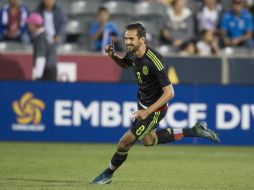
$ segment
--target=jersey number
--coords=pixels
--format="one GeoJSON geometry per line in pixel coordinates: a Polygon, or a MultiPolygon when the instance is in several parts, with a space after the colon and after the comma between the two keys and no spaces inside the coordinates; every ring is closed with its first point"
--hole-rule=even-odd
{"type": "Polygon", "coordinates": [[[145,127],[144,125],[140,126],[136,131],[136,135],[138,135],[138,136],[144,131],[145,127]]]}
{"type": "Polygon", "coordinates": [[[141,85],[142,81],[142,80],[140,72],[137,72],[138,83],[139,82],[141,85]]]}

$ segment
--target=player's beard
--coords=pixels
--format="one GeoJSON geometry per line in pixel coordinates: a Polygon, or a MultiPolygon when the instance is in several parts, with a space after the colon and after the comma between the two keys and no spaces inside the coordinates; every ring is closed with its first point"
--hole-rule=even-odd
{"type": "Polygon", "coordinates": [[[140,43],[135,44],[137,45],[126,45],[128,53],[129,52],[133,52],[134,53],[139,49],[140,45],[140,43]]]}

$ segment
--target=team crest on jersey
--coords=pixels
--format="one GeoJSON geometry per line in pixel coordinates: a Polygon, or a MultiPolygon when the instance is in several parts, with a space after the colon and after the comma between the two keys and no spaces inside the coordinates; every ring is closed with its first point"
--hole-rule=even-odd
{"type": "Polygon", "coordinates": [[[144,75],[148,75],[148,70],[147,66],[143,66],[143,73],[144,75]]]}

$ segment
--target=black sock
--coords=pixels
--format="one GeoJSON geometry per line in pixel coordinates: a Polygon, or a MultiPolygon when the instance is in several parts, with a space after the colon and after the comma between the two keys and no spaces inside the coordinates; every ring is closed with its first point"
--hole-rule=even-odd
{"type": "Polygon", "coordinates": [[[128,153],[128,152],[121,151],[117,150],[113,156],[111,160],[110,165],[108,169],[108,172],[112,171],[111,172],[113,173],[117,168],[121,166],[123,162],[127,159],[128,153]]]}
{"type": "Polygon", "coordinates": [[[184,130],[183,128],[183,133],[184,137],[196,137],[197,136],[196,131],[192,128],[185,128],[184,130]]]}
{"type": "Polygon", "coordinates": [[[154,145],[159,144],[163,144],[175,141],[172,131],[172,129],[170,128],[166,129],[163,129],[156,132],[157,136],[157,139],[155,139],[154,144],[154,145]]]}

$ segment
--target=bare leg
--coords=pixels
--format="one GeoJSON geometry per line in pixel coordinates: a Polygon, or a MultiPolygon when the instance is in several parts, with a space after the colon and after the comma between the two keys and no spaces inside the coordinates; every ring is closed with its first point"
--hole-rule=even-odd
{"type": "Polygon", "coordinates": [[[130,130],[128,130],[121,138],[119,141],[117,148],[117,150],[121,151],[128,152],[130,148],[134,145],[136,141],[136,137],[134,136],[130,130]]]}
{"type": "Polygon", "coordinates": [[[117,148],[117,149],[110,162],[109,167],[105,170],[98,176],[91,181],[92,184],[104,184],[111,183],[113,175],[113,174],[119,166],[120,167],[123,162],[127,159],[128,153],[128,152],[130,149],[135,143],[137,141],[135,136],[134,136],[130,130],[128,130],[122,137],[119,141],[117,148]]]}
{"type": "Polygon", "coordinates": [[[143,145],[146,146],[153,146],[155,142],[155,139],[157,139],[156,129],[154,129],[149,133],[141,140],[143,145]]]}

